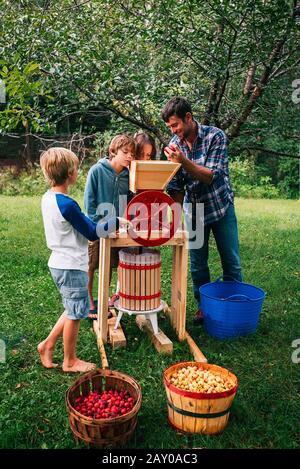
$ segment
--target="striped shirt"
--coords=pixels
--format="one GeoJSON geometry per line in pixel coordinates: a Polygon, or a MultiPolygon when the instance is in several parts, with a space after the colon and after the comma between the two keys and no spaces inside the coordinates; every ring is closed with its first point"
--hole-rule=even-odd
{"type": "Polygon", "coordinates": [[[188,159],[199,166],[203,166],[213,171],[213,179],[211,184],[206,184],[195,178],[181,167],[167,186],[167,192],[185,192],[184,203],[204,203],[204,226],[217,221],[224,216],[230,203],[233,204],[234,197],[229,178],[227,138],[225,134],[221,129],[214,127],[202,125],[196,121],[198,132],[197,137],[190,150],[185,141],[181,141],[177,135],[174,135],[170,142],[176,144],[188,159]]]}

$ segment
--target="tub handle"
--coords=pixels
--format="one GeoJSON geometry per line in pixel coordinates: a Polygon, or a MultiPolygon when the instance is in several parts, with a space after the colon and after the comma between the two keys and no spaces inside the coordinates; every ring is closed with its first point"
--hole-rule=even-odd
{"type": "Polygon", "coordinates": [[[241,294],[234,294],[236,295],[232,295],[224,299],[225,300],[230,300],[234,299],[238,300],[238,299],[246,301],[253,301],[252,299],[245,295],[241,294]]]}
{"type": "Polygon", "coordinates": [[[227,277],[238,283],[243,283],[233,278],[232,276],[228,275],[223,275],[219,277],[214,281],[216,282],[220,282],[222,279],[224,282],[224,277],[227,277]]]}

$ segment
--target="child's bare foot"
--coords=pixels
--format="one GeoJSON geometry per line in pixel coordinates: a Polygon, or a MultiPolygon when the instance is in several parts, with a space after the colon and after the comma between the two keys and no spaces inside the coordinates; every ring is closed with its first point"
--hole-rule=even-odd
{"type": "Polygon", "coordinates": [[[37,348],[42,363],[45,368],[54,368],[58,366],[57,364],[53,363],[52,359],[53,349],[50,349],[45,343],[45,341],[44,341],[40,343],[37,348]]]}
{"type": "Polygon", "coordinates": [[[71,364],[65,365],[64,362],[62,368],[64,372],[85,372],[90,371],[96,368],[96,364],[88,362],[86,362],[77,358],[76,358],[74,362],[71,364]]]}

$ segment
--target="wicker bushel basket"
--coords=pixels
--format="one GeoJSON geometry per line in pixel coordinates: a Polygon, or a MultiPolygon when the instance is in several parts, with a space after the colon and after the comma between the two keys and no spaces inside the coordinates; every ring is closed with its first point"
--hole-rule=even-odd
{"type": "Polygon", "coordinates": [[[195,362],[183,362],[172,365],[164,371],[164,383],[167,396],[168,412],[168,419],[171,426],[177,430],[186,433],[196,433],[212,435],[221,433],[225,428],[228,422],[229,416],[229,411],[235,396],[238,385],[238,381],[235,375],[224,368],[212,364],[195,362]],[[188,366],[196,366],[201,369],[208,370],[231,381],[232,387],[230,390],[224,392],[206,393],[186,391],[175,387],[170,381],[171,376],[175,371],[188,366]]]}
{"type": "Polygon", "coordinates": [[[101,369],[97,369],[83,375],[66,391],[66,405],[69,416],[69,423],[76,440],[82,440],[87,446],[102,448],[116,448],[126,444],[133,434],[137,423],[137,417],[141,404],[142,399],[140,386],[132,377],[120,372],[101,369]],[[76,411],[74,407],[75,399],[82,395],[87,396],[89,392],[97,390],[100,392],[111,389],[121,391],[128,391],[135,401],[133,409],[127,414],[117,417],[109,419],[97,419],[89,420],[83,415],[76,411]]]}

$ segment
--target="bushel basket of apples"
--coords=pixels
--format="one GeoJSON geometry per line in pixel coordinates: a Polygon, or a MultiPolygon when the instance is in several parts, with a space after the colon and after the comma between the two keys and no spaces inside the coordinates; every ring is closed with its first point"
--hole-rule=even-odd
{"type": "Polygon", "coordinates": [[[138,412],[141,406],[141,390],[140,386],[132,377],[120,372],[101,369],[97,369],[83,375],[66,391],[66,405],[69,416],[69,422],[76,441],[80,440],[89,446],[103,448],[115,448],[124,445],[131,437],[136,427],[138,412]]]}
{"type": "Polygon", "coordinates": [[[188,433],[217,434],[222,432],[228,423],[230,409],[237,391],[238,385],[237,377],[233,373],[226,369],[216,365],[206,363],[192,362],[179,362],[167,368],[164,373],[164,383],[167,397],[168,413],[168,420],[172,427],[180,431],[188,433]]]}

